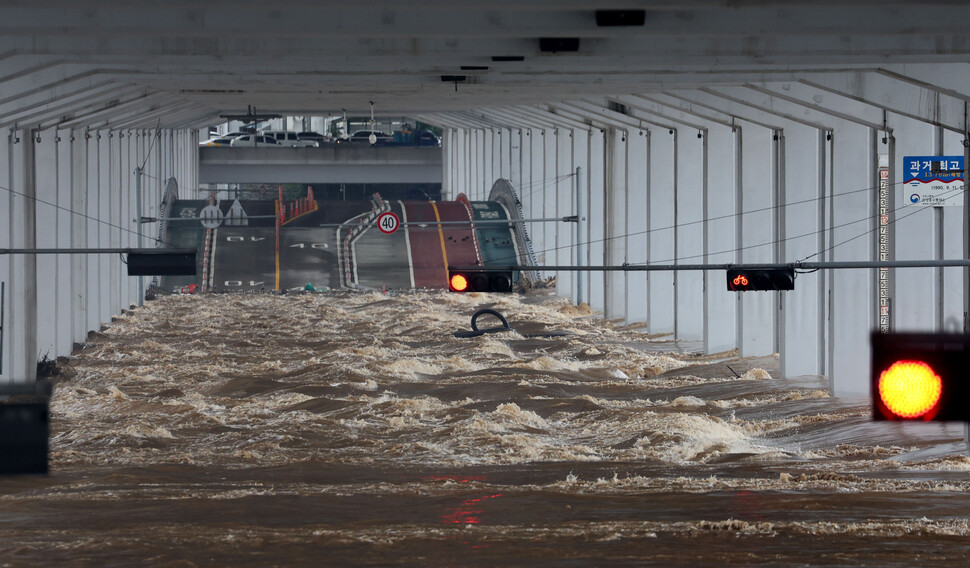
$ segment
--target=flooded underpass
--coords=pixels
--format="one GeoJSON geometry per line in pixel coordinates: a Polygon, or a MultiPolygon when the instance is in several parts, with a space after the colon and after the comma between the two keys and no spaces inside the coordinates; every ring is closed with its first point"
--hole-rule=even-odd
{"type": "Polygon", "coordinates": [[[51,475],[10,477],[0,479],[0,566],[69,565],[242,566],[406,565],[411,566],[966,566],[970,560],[970,466],[959,425],[871,423],[867,401],[830,398],[822,379],[778,380],[778,358],[740,359],[734,352],[703,356],[634,326],[622,327],[552,296],[457,294],[418,291],[402,294],[215,295],[162,297],[115,319],[70,358],[71,373],[57,384],[51,404],[51,475]],[[488,306],[506,315],[514,331],[457,339],[475,311],[488,306]]]}

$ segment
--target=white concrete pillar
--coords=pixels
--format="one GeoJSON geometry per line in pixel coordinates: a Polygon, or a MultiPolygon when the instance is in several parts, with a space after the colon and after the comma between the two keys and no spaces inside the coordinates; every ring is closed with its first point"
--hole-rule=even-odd
{"type": "MultiPolygon", "coordinates": [[[[37,290],[36,255],[11,255],[9,259],[9,271],[7,276],[4,336],[8,348],[4,355],[4,372],[7,376],[7,382],[22,383],[34,381],[36,374],[37,352],[37,290]]],[[[8,163],[4,186],[11,190],[7,220],[9,248],[34,248],[36,244],[36,193],[34,145],[30,131],[15,130],[8,141],[6,158],[8,163]]]]}
{"type": "MultiPolygon", "coordinates": [[[[14,343],[16,334],[12,333],[10,304],[12,292],[14,288],[12,279],[13,271],[12,262],[14,257],[10,255],[0,255],[0,280],[3,284],[4,295],[3,302],[4,317],[2,323],[4,332],[0,342],[0,384],[12,383],[17,374],[13,369],[14,343]]],[[[13,131],[4,131],[0,137],[0,184],[4,189],[0,194],[0,244],[0,248],[11,248],[12,234],[13,211],[18,197],[13,191],[11,176],[12,139],[14,135],[13,131]]]]}
{"type": "MultiPolygon", "coordinates": [[[[545,190],[544,183],[546,172],[545,156],[543,139],[538,129],[526,128],[524,144],[529,146],[528,161],[529,176],[528,181],[522,192],[525,197],[522,198],[524,213],[529,219],[542,216],[545,190]]],[[[547,263],[545,235],[541,226],[536,227],[529,224],[527,227],[538,264],[542,265],[547,263]]],[[[541,277],[545,278],[549,276],[548,272],[540,271],[541,277]]]]}
{"type": "MultiPolygon", "coordinates": [[[[73,163],[70,138],[72,132],[53,130],[53,134],[56,147],[57,179],[56,244],[57,248],[73,248],[72,229],[75,215],[72,201],[73,163]]],[[[73,329],[74,317],[72,301],[74,294],[74,279],[72,257],[77,255],[60,254],[55,256],[57,272],[56,287],[56,309],[58,322],[56,328],[55,351],[58,355],[69,354],[73,348],[73,329]]]]}
{"type": "MultiPolygon", "coordinates": [[[[102,136],[106,138],[109,156],[109,192],[108,215],[101,219],[107,222],[109,233],[109,248],[121,248],[121,235],[122,229],[128,229],[132,226],[129,219],[123,213],[122,202],[123,198],[122,181],[125,177],[122,171],[123,165],[120,154],[120,140],[115,131],[105,131],[102,136]]],[[[122,284],[126,282],[127,277],[124,265],[119,254],[108,255],[110,263],[110,307],[111,313],[106,321],[110,321],[110,317],[118,313],[121,307],[128,307],[127,303],[123,303],[122,290],[122,284]]]]}
{"type": "MultiPolygon", "coordinates": [[[[937,142],[937,130],[932,125],[896,115],[891,115],[891,124],[895,141],[895,150],[891,172],[895,172],[895,197],[896,209],[893,213],[893,227],[895,239],[895,259],[900,260],[927,260],[939,258],[941,250],[944,207],[937,208],[914,205],[909,202],[910,186],[902,184],[906,174],[902,170],[904,156],[920,156],[935,155],[943,149],[937,142]]],[[[940,322],[941,302],[938,269],[930,268],[904,268],[895,270],[894,278],[895,290],[892,305],[894,327],[895,331],[936,331],[940,322]]],[[[879,139],[876,145],[878,154],[888,152],[888,146],[883,144],[879,139]]],[[[870,244],[876,239],[866,239],[870,244]]],[[[962,146],[958,153],[962,154],[962,146]]]]}
{"type": "MultiPolygon", "coordinates": [[[[737,261],[746,264],[774,262],[776,224],[774,207],[776,203],[776,159],[780,133],[759,125],[745,123],[742,129],[741,189],[738,208],[741,213],[738,225],[738,241],[740,245],[737,261]]],[[[741,356],[759,356],[773,353],[775,349],[775,325],[777,302],[776,292],[736,292],[740,304],[738,322],[739,349],[741,356]]]]}
{"type": "MultiPolygon", "coordinates": [[[[784,128],[784,189],[780,204],[784,232],[779,247],[778,262],[797,261],[808,258],[824,248],[824,200],[829,166],[824,152],[827,132],[791,123],[784,128]]],[[[780,359],[782,376],[823,375],[824,325],[825,313],[820,287],[823,283],[820,272],[806,272],[796,275],[795,291],[778,293],[782,302],[779,323],[781,335],[780,359]]]]}
{"type": "Polygon", "coordinates": [[[500,177],[511,180],[513,177],[513,157],[518,150],[518,144],[513,138],[514,130],[507,128],[503,128],[500,132],[500,146],[501,150],[499,154],[500,168],[500,177]]]}
{"type": "MultiPolygon", "coordinates": [[[[651,131],[648,171],[649,179],[648,211],[651,230],[649,234],[649,258],[652,263],[666,264],[672,263],[675,258],[675,196],[676,180],[675,176],[676,152],[674,131],[660,129],[651,131]]],[[[648,272],[648,331],[653,334],[675,332],[676,307],[674,291],[674,273],[665,271],[648,272]]]]}
{"type": "MultiPolygon", "coordinates": [[[[590,135],[588,130],[572,130],[571,135],[573,143],[573,164],[581,168],[579,184],[580,192],[578,198],[583,201],[581,209],[585,220],[580,220],[584,228],[584,234],[582,242],[577,241],[577,234],[576,227],[571,228],[571,236],[574,248],[570,252],[569,264],[576,264],[577,253],[582,255],[582,265],[589,265],[589,238],[588,234],[589,220],[590,154],[590,135]]],[[[578,292],[581,280],[584,293],[583,301],[589,302],[589,282],[590,272],[575,272],[573,279],[572,299],[575,304],[579,301],[578,292]]],[[[572,197],[573,201],[572,205],[566,209],[569,215],[578,215],[577,195],[573,193],[572,197]]],[[[573,190],[575,193],[577,180],[573,179],[573,190]]]]}
{"type": "MultiPolygon", "coordinates": [[[[52,129],[34,133],[35,139],[28,141],[33,145],[35,158],[36,201],[35,205],[36,223],[36,247],[41,248],[55,248],[57,244],[57,197],[58,163],[56,155],[56,135],[52,129]]],[[[37,304],[37,356],[41,359],[45,357],[55,359],[57,355],[56,344],[56,331],[59,319],[57,311],[58,277],[57,258],[53,255],[36,255],[37,296],[40,300],[37,304]]]]}
{"type": "MultiPolygon", "coordinates": [[[[627,140],[627,159],[626,163],[627,193],[625,212],[625,219],[627,238],[627,262],[633,265],[641,265],[649,263],[648,248],[649,238],[648,207],[647,203],[649,179],[647,170],[650,135],[646,129],[630,129],[627,140]]],[[[648,300],[647,289],[648,273],[644,271],[625,272],[627,294],[625,308],[626,322],[648,322],[648,300]]]]}
{"type": "MultiPolygon", "coordinates": [[[[65,132],[71,159],[70,177],[71,181],[71,210],[79,214],[70,217],[70,245],[79,248],[87,248],[91,246],[88,241],[90,220],[85,217],[89,213],[88,174],[88,147],[82,131],[73,130],[65,132]]],[[[80,344],[85,341],[88,330],[90,300],[89,283],[89,264],[97,264],[97,260],[85,255],[71,255],[71,335],[73,343],[80,344]]],[[[65,136],[61,135],[63,145],[65,136]]]]}
{"type": "Polygon", "coordinates": [[[504,129],[489,129],[489,135],[488,142],[490,146],[490,152],[491,160],[489,170],[489,174],[484,189],[483,200],[487,198],[492,184],[497,180],[506,177],[502,167],[504,156],[503,135],[504,129]]]}
{"type": "MultiPolygon", "coordinates": [[[[606,232],[605,240],[606,265],[620,265],[627,262],[626,212],[627,208],[627,131],[610,127],[606,134],[605,158],[606,162],[605,205],[606,218],[605,223],[606,232]]],[[[606,297],[605,318],[624,318],[626,306],[626,275],[619,271],[606,272],[606,297]]]]}
{"type": "MultiPolygon", "coordinates": [[[[87,181],[85,187],[87,194],[87,247],[99,249],[102,245],[100,224],[98,222],[100,215],[101,185],[99,147],[95,132],[85,131],[78,136],[78,142],[86,145],[87,166],[83,169],[87,174],[87,181]]],[[[93,255],[88,259],[87,274],[87,319],[84,326],[84,330],[97,330],[101,324],[102,274],[102,266],[103,260],[100,255],[93,255]]]]}
{"type": "MultiPolygon", "coordinates": [[[[676,215],[675,256],[678,264],[694,264],[702,261],[704,257],[704,200],[706,192],[707,170],[707,141],[702,133],[685,128],[675,131],[676,141],[676,215]]],[[[704,273],[700,271],[679,271],[674,274],[676,303],[676,335],[678,339],[698,341],[704,338],[704,273]]]]}
{"type": "Polygon", "coordinates": [[[528,149],[522,129],[516,129],[510,131],[509,161],[510,167],[508,180],[512,183],[521,201],[526,178],[524,165],[525,161],[525,156],[528,149]]]}
{"type": "Polygon", "coordinates": [[[493,161],[492,150],[492,131],[483,129],[478,131],[477,142],[480,150],[479,157],[479,164],[474,195],[469,198],[479,201],[485,199],[494,179],[491,173],[493,161]]]}
{"type": "MultiPolygon", "coordinates": [[[[587,265],[602,265],[607,263],[605,242],[606,232],[606,196],[606,132],[595,128],[590,131],[589,138],[590,155],[588,193],[588,219],[587,232],[589,253],[587,265]]],[[[606,307],[606,274],[601,272],[586,272],[588,280],[586,288],[589,292],[589,305],[596,310],[604,313],[606,307]]]]}
{"type": "MultiPolygon", "coordinates": [[[[963,287],[963,270],[959,268],[943,268],[941,278],[942,313],[939,329],[958,332],[963,330],[964,307],[964,295],[969,292],[963,287]]],[[[962,206],[943,208],[943,240],[939,254],[945,259],[963,258],[962,239],[963,224],[968,214],[962,206]]],[[[944,131],[942,155],[961,155],[964,149],[962,144],[963,135],[944,131]]]]}
{"type": "MultiPolygon", "coordinates": [[[[552,129],[536,129],[543,148],[543,174],[541,186],[541,201],[537,218],[555,217],[559,190],[558,150],[556,137],[552,129]]],[[[558,258],[558,252],[556,244],[557,226],[552,223],[531,223],[530,231],[543,234],[543,251],[546,264],[555,265],[558,258]]],[[[556,272],[550,272],[546,276],[557,276],[556,272]]]]}
{"type": "MultiPolygon", "coordinates": [[[[113,236],[110,222],[114,200],[118,196],[113,184],[117,183],[112,170],[113,163],[108,135],[108,131],[100,130],[92,134],[98,149],[98,161],[99,183],[95,190],[99,192],[99,199],[96,219],[98,219],[99,248],[111,247],[113,243],[113,236]]],[[[100,280],[99,323],[108,323],[114,313],[114,302],[113,285],[116,278],[115,255],[98,254],[99,262],[100,280]]]]}
{"type": "MultiPolygon", "coordinates": [[[[707,131],[708,163],[705,203],[706,263],[730,263],[736,260],[738,168],[739,150],[737,142],[741,131],[721,126],[715,126],[707,131]]],[[[706,353],[716,353],[737,348],[737,329],[735,323],[737,316],[737,300],[731,292],[727,291],[724,271],[708,271],[706,275],[706,288],[704,298],[704,349],[706,353]]]]}
{"type": "MultiPolygon", "coordinates": [[[[832,249],[819,260],[873,260],[872,237],[859,237],[868,232],[874,236],[877,226],[872,214],[873,204],[877,203],[877,189],[876,132],[866,127],[844,122],[832,135],[832,198],[828,201],[827,248],[832,249]]],[[[871,313],[876,291],[874,269],[842,269],[826,271],[830,284],[827,300],[829,304],[827,374],[833,394],[869,394],[869,336],[873,320],[871,313]]]]}
{"type": "Polygon", "coordinates": [[[455,167],[453,154],[454,130],[450,128],[444,128],[442,134],[442,197],[445,199],[452,199],[454,183],[452,177],[454,174],[455,167]]]}
{"type": "MultiPolygon", "coordinates": [[[[574,214],[575,206],[575,184],[574,139],[573,130],[565,128],[553,129],[553,135],[556,145],[556,157],[557,185],[554,212],[551,216],[559,218],[574,214]]],[[[556,250],[554,263],[558,265],[573,265],[575,260],[574,246],[575,231],[571,225],[559,222],[552,223],[554,245],[556,250]]],[[[561,271],[556,274],[558,295],[573,299],[575,293],[575,272],[561,271]]]]}

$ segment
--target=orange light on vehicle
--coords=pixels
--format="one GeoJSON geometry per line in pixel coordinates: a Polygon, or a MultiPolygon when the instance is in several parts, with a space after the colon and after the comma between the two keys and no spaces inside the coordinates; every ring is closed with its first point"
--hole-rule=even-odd
{"type": "Polygon", "coordinates": [[[940,400],[942,392],[942,379],[926,362],[905,360],[895,362],[886,370],[881,373],[878,380],[878,390],[880,399],[887,408],[899,417],[908,419],[921,418],[931,419],[933,415],[928,415],[937,405],[940,400]]]}
{"type": "Polygon", "coordinates": [[[450,279],[450,286],[453,291],[459,292],[463,292],[467,290],[469,284],[467,278],[462,274],[453,274],[450,279]]]}

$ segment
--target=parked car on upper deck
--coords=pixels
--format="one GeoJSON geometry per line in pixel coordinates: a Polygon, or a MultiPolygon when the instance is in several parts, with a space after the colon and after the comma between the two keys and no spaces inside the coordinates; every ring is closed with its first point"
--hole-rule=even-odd
{"type": "Polygon", "coordinates": [[[349,142],[354,143],[365,142],[369,142],[369,139],[372,134],[375,136],[376,140],[375,144],[382,144],[392,142],[394,141],[394,137],[381,131],[371,130],[356,130],[347,137],[338,141],[338,142],[345,143],[349,142]]]}
{"type": "Polygon", "coordinates": [[[233,147],[282,147],[276,139],[271,137],[259,135],[251,135],[247,134],[234,138],[230,145],[233,147]]]}
{"type": "Polygon", "coordinates": [[[198,146],[207,147],[226,147],[230,146],[232,141],[235,138],[221,137],[216,137],[200,142],[198,146]]]}
{"type": "Polygon", "coordinates": [[[315,147],[319,144],[314,140],[304,139],[299,138],[295,131],[273,130],[265,130],[260,132],[261,135],[274,138],[280,144],[284,146],[295,147],[315,147]]]}
{"type": "Polygon", "coordinates": [[[302,140],[310,140],[315,141],[319,145],[324,143],[330,141],[330,137],[324,135],[316,132],[308,131],[303,132],[297,132],[297,137],[302,140]]]}

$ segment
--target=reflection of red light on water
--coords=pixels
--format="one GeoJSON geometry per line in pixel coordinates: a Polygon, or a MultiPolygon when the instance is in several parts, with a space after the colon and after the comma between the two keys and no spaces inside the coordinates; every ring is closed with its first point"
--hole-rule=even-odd
{"type": "Polygon", "coordinates": [[[482,511],[479,507],[479,504],[486,500],[496,498],[502,496],[502,494],[495,494],[467,500],[463,502],[457,507],[449,511],[442,515],[442,522],[452,524],[480,524],[482,511]]]}
{"type": "Polygon", "coordinates": [[[748,490],[741,490],[733,494],[732,510],[732,514],[740,520],[749,521],[763,521],[767,519],[765,513],[768,508],[764,502],[763,497],[760,493],[748,490]]]}
{"type": "Polygon", "coordinates": [[[481,482],[486,480],[485,476],[470,476],[448,475],[439,475],[437,476],[427,476],[423,478],[426,481],[451,481],[459,483],[481,482]]]}

